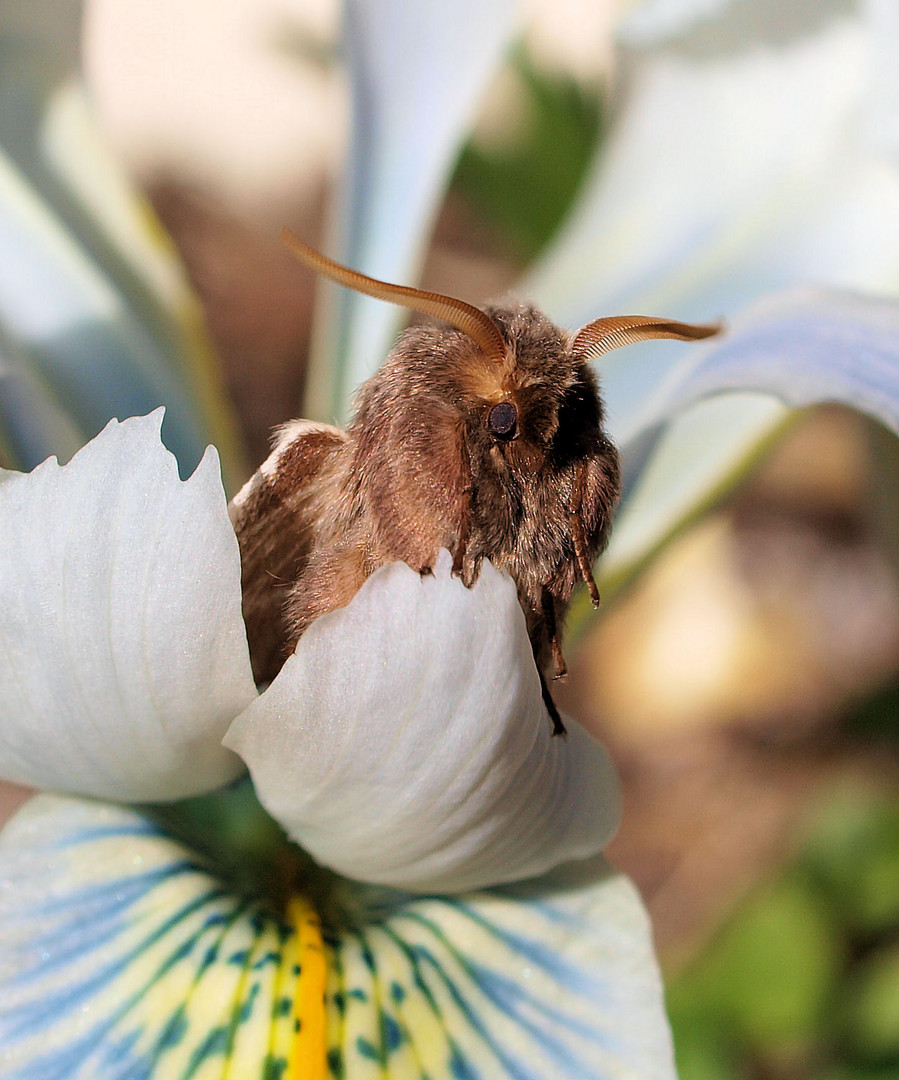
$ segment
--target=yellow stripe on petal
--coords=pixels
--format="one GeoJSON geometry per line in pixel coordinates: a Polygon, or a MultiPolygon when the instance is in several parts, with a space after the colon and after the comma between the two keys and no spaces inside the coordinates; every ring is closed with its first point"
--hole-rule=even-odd
{"type": "Polygon", "coordinates": [[[325,993],[327,977],[327,967],[319,915],[305,898],[296,897],[288,904],[288,922],[296,930],[299,973],[294,1009],[294,1037],[289,1062],[289,1080],[323,1080],[327,1073],[326,1054],[326,1034],[325,993]]]}

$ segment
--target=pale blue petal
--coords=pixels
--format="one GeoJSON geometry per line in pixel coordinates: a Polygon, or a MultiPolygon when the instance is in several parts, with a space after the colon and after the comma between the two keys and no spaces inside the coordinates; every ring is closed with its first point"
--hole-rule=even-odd
{"type": "Polygon", "coordinates": [[[46,456],[49,447],[53,447],[60,458],[67,460],[89,439],[88,432],[77,425],[48,385],[39,377],[30,361],[0,332],[0,430],[4,455],[8,457],[8,465],[22,470],[46,456]]]}
{"type": "Polygon", "coordinates": [[[635,438],[623,451],[622,458],[627,484],[609,545],[599,563],[600,589],[609,592],[625,583],[666,541],[693,518],[722,498],[790,419],[791,410],[779,400],[763,394],[735,393],[702,400],[675,418],[669,425],[645,430],[643,439],[635,438]]]}
{"type": "MultiPolygon", "coordinates": [[[[41,796],[24,807],[0,836],[0,1035],[6,1080],[122,1080],[140,1077],[285,1077],[287,1061],[274,1052],[297,978],[287,964],[293,933],[259,903],[234,897],[185,850],[139,816],[118,807],[41,796]]],[[[326,993],[329,1076],[430,1080],[674,1080],[671,1046],[646,916],[631,885],[599,860],[561,868],[552,877],[450,900],[362,890],[334,881],[323,915],[329,971],[326,993]]]]}
{"type": "MultiPolygon", "coordinates": [[[[153,337],[101,266],[93,261],[76,238],[60,222],[52,208],[40,198],[0,148],[0,328],[34,370],[36,376],[55,389],[77,425],[93,436],[111,416],[144,413],[161,404],[168,404],[167,435],[188,469],[196,465],[205,445],[201,424],[187,397],[184,382],[171,358],[163,355],[153,337]]],[[[42,446],[39,459],[62,447],[42,446]]],[[[26,468],[38,463],[32,459],[23,463],[26,468]]]]}
{"type": "Polygon", "coordinates": [[[899,432],[899,301],[828,290],[811,289],[772,298],[752,308],[734,322],[732,331],[719,342],[704,346],[680,362],[639,419],[644,429],[673,416],[704,397],[729,391],[749,390],[768,393],[797,408],[829,401],[846,405],[899,432]]]}
{"type": "Polygon", "coordinates": [[[828,290],[803,290],[765,300],[738,318],[729,333],[682,355],[662,386],[632,413],[630,436],[624,447],[625,474],[631,479],[602,568],[607,583],[614,586],[636,569],[673,531],[728,488],[773,435],[789,420],[791,408],[831,402],[850,406],[899,433],[899,302],[828,290]]]}
{"type": "MultiPolygon", "coordinates": [[[[433,0],[401,5],[394,0],[346,0],[346,54],[352,97],[352,136],[346,183],[338,207],[335,235],[327,253],[353,268],[388,281],[411,285],[417,280],[434,213],[461,142],[488,81],[517,26],[519,0],[495,0],[488,4],[464,0],[449,7],[433,0]]],[[[400,310],[390,305],[323,285],[323,310],[317,349],[313,354],[306,413],[329,421],[345,415],[352,392],[382,364],[404,316],[400,310]]]]}
{"type": "MultiPolygon", "coordinates": [[[[735,0],[724,5],[658,0],[638,8],[624,27],[623,94],[607,144],[564,231],[525,287],[562,322],[573,327],[605,313],[643,312],[697,320],[726,318],[773,290],[813,282],[874,293],[899,291],[899,160],[887,103],[893,96],[898,28],[886,5],[823,0],[789,8],[735,0]]],[[[624,452],[626,491],[602,571],[607,587],[620,583],[693,515],[721,496],[788,420],[788,403],[846,397],[884,419],[883,406],[857,387],[827,385],[829,377],[788,365],[791,391],[756,364],[725,380],[723,367],[702,389],[694,382],[675,402],[673,381],[704,355],[701,348],[654,342],[608,355],[601,364],[610,431],[624,452]],[[728,386],[748,394],[691,403],[728,386]]]]}

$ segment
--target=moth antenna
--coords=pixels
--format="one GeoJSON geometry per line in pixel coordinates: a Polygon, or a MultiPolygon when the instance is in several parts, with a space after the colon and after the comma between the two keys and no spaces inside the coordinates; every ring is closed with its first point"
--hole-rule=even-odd
{"type": "Polygon", "coordinates": [[[483,311],[461,300],[440,294],[388,283],[372,278],[350,269],[326,257],[308,245],[289,229],[283,228],[279,238],[297,258],[312,270],[347,288],[434,317],[455,327],[471,338],[489,361],[500,364],[505,360],[505,344],[497,325],[483,311]]]}
{"type": "Polygon", "coordinates": [[[640,341],[665,338],[686,341],[698,340],[718,334],[724,326],[720,323],[703,325],[692,324],[646,316],[616,316],[598,319],[582,327],[577,333],[572,344],[572,354],[585,363],[592,361],[610,351],[640,341]]]}

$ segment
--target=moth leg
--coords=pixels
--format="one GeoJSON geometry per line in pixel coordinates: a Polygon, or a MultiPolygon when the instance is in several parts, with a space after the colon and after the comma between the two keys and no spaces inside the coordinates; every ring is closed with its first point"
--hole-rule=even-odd
{"type": "Polygon", "coordinates": [[[480,559],[466,568],[466,560],[470,535],[472,502],[474,491],[474,483],[469,456],[463,440],[461,447],[464,486],[461,493],[459,509],[459,538],[454,555],[452,573],[462,577],[463,583],[470,588],[478,577],[480,559]]]}
{"type": "Polygon", "coordinates": [[[538,670],[541,687],[542,698],[549,715],[552,725],[552,736],[565,736],[567,731],[551,695],[545,678],[542,672],[538,670]]]}
{"type": "MultiPolygon", "coordinates": [[[[471,489],[467,488],[463,493],[461,502],[460,525],[460,533],[454,556],[452,571],[454,575],[462,575],[465,563],[470,532],[471,489]]],[[[471,585],[466,580],[466,585],[471,585]]]]}
{"type": "Polygon", "coordinates": [[[587,585],[594,609],[598,608],[600,604],[600,595],[593,575],[592,568],[587,552],[587,547],[580,512],[586,481],[586,466],[582,465],[577,471],[572,494],[570,520],[571,533],[576,562],[582,579],[587,585]]]}
{"type": "Polygon", "coordinates": [[[561,648],[558,632],[554,600],[552,594],[547,588],[543,588],[541,595],[541,613],[549,641],[554,669],[554,680],[562,678],[567,675],[567,666],[561,648]]]}
{"type": "Polygon", "coordinates": [[[582,523],[577,513],[571,513],[571,529],[576,561],[582,580],[587,584],[594,610],[600,606],[600,595],[595,580],[587,553],[582,523]]]}

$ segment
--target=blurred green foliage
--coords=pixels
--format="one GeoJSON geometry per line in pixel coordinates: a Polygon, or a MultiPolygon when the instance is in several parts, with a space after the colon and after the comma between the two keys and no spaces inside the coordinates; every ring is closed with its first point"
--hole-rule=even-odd
{"type": "Polygon", "coordinates": [[[892,792],[856,782],[832,789],[805,827],[800,852],[782,872],[749,895],[704,952],[670,982],[669,1003],[681,1080],[899,1080],[899,810],[892,792]]]}
{"type": "Polygon", "coordinates": [[[470,206],[478,219],[487,223],[487,238],[495,241],[515,260],[525,264],[534,258],[552,237],[570,207],[597,148],[602,129],[603,108],[600,95],[570,78],[549,75],[536,66],[524,47],[517,48],[510,58],[508,75],[515,80],[520,121],[515,127],[515,136],[495,143],[478,137],[468,142],[462,150],[450,188],[470,206]]]}

